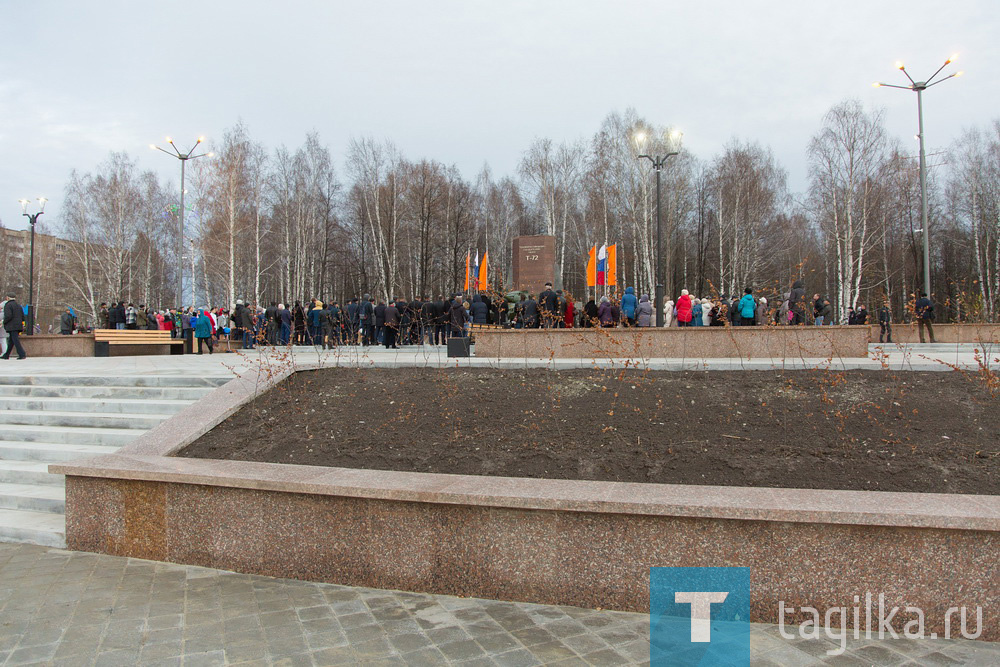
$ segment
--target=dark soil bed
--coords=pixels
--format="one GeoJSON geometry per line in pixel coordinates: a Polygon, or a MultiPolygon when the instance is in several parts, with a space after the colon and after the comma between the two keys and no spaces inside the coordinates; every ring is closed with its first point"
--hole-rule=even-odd
{"type": "Polygon", "coordinates": [[[658,483],[990,494],[1000,494],[1000,431],[997,408],[1000,402],[978,377],[957,372],[895,373],[890,371],[694,372],[411,369],[329,369],[299,373],[245,407],[184,450],[181,456],[373,469],[540,478],[602,480],[658,483]]]}

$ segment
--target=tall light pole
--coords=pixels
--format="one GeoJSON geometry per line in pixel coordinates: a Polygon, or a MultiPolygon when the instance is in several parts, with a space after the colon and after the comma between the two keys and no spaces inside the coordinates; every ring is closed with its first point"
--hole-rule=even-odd
{"type": "Polygon", "coordinates": [[[30,202],[26,199],[18,200],[22,207],[23,215],[29,218],[30,228],[30,248],[29,271],[29,290],[27,306],[27,335],[33,335],[35,314],[33,277],[34,279],[34,271],[33,267],[34,261],[35,227],[38,217],[43,215],[45,206],[47,199],[40,196],[37,200],[40,206],[39,211],[35,213],[28,213],[27,208],[30,202]]]}
{"type": "Polygon", "coordinates": [[[179,151],[170,137],[165,138],[173,150],[173,152],[164,149],[154,144],[150,144],[150,149],[159,150],[172,157],[179,159],[181,164],[181,182],[180,205],[177,251],[178,284],[177,289],[177,308],[183,308],[183,265],[184,243],[184,215],[185,169],[186,161],[207,156],[212,157],[212,153],[193,154],[200,144],[204,141],[204,137],[199,137],[193,147],[186,152],[179,151]]]}
{"type": "MultiPolygon", "coordinates": [[[[665,287],[664,282],[664,264],[662,254],[662,234],[660,194],[661,186],[661,172],[666,165],[668,157],[679,155],[677,151],[671,151],[661,155],[639,154],[636,159],[647,159],[652,163],[656,176],[656,233],[654,265],[655,281],[654,297],[655,301],[656,323],[657,328],[664,326],[664,318],[663,303],[665,287]]],[[[646,133],[640,132],[634,136],[638,148],[642,150],[646,140],[646,133]]],[[[679,133],[675,131],[670,134],[672,138],[678,137],[679,133]]]]}
{"type": "Polygon", "coordinates": [[[911,85],[898,85],[875,82],[873,87],[887,87],[914,91],[917,95],[918,118],[919,160],[919,174],[921,197],[921,215],[923,238],[923,290],[929,297],[931,293],[929,239],[928,211],[926,177],[925,141],[923,124],[922,105],[922,93],[928,88],[951,78],[963,75],[962,71],[956,72],[938,80],[934,80],[944,68],[957,59],[957,54],[947,59],[944,63],[931,77],[924,81],[915,81],[906,70],[903,62],[899,62],[895,65],[906,77],[911,85]]]}

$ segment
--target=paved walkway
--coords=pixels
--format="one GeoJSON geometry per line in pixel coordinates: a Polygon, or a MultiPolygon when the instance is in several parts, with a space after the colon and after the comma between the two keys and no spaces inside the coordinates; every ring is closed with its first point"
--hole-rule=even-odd
{"type": "MultiPolygon", "coordinates": [[[[648,664],[648,615],[356,588],[239,574],[217,570],[21,545],[0,543],[0,663],[7,665],[38,664],[71,665],[342,665],[562,665],[617,665],[648,664]]],[[[993,665],[1000,664],[1000,646],[981,642],[933,641],[851,642],[845,655],[829,659],[824,653],[835,645],[825,641],[782,641],[775,626],[759,625],[752,631],[751,643],[755,665],[993,665]]]]}
{"type": "MultiPolygon", "coordinates": [[[[608,367],[621,368],[625,365],[656,370],[760,370],[818,368],[837,370],[890,368],[896,370],[947,371],[956,366],[971,370],[979,369],[978,351],[982,346],[970,344],[871,344],[868,358],[811,359],[807,358],[705,359],[573,359],[519,358],[505,359],[472,357],[459,359],[447,357],[445,348],[440,346],[405,346],[398,350],[388,350],[380,346],[370,347],[345,346],[329,352],[307,346],[288,348],[259,348],[249,352],[175,356],[144,356],[93,358],[29,358],[23,361],[0,361],[0,375],[140,375],[144,374],[171,375],[199,374],[213,376],[231,375],[261,363],[276,365],[302,362],[329,365],[373,367],[453,367],[460,366],[506,368],[540,367],[554,369],[608,367]]],[[[1000,345],[986,356],[993,370],[1000,368],[1000,345]]]]}

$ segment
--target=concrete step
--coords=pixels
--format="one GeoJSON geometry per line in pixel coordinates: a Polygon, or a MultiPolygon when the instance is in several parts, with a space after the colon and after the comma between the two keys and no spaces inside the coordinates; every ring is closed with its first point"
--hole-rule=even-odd
{"type": "Polygon", "coordinates": [[[65,511],[65,488],[54,485],[43,485],[12,483],[0,483],[0,509],[15,509],[58,514],[63,515],[65,511]]]}
{"type": "Polygon", "coordinates": [[[6,425],[24,425],[130,429],[145,431],[154,427],[172,415],[159,413],[151,414],[119,413],[89,413],[42,410],[0,410],[0,431],[6,430],[6,425]]]}
{"type": "Polygon", "coordinates": [[[65,486],[65,476],[47,472],[49,463],[28,461],[0,461],[0,483],[65,486]]]}
{"type": "Polygon", "coordinates": [[[29,411],[76,412],[92,414],[126,413],[137,414],[173,414],[192,404],[195,401],[160,399],[108,398],[15,397],[0,396],[0,410],[29,411]]]}
{"type": "Polygon", "coordinates": [[[235,376],[224,376],[208,377],[177,375],[113,376],[104,377],[61,375],[35,375],[29,376],[0,374],[0,385],[74,386],[111,386],[120,387],[124,386],[145,387],[217,387],[233,379],[235,376]]]}
{"type": "Polygon", "coordinates": [[[57,548],[65,548],[65,520],[63,515],[36,511],[2,509],[0,513],[0,541],[28,543],[57,548]]]}
{"type": "Polygon", "coordinates": [[[26,424],[3,424],[0,428],[0,442],[40,442],[62,444],[121,446],[132,441],[145,431],[128,428],[82,428],[67,426],[46,426],[26,424]]]}
{"type": "Polygon", "coordinates": [[[0,441],[0,460],[17,461],[38,461],[48,463],[62,462],[102,455],[115,453],[121,447],[117,446],[69,444],[61,443],[0,441]]]}
{"type": "Polygon", "coordinates": [[[0,384],[0,397],[38,397],[71,398],[139,399],[196,401],[215,389],[212,387],[148,387],[102,386],[93,387],[65,385],[8,385],[0,384]]]}

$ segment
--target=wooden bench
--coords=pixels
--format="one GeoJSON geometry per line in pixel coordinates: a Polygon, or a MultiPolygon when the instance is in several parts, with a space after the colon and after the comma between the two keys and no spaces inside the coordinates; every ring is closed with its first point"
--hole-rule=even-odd
{"type": "Polygon", "coordinates": [[[110,345],[134,345],[151,346],[164,345],[169,346],[170,355],[184,354],[184,339],[172,339],[169,331],[163,330],[144,330],[94,329],[94,357],[110,357],[110,345]]]}
{"type": "Polygon", "coordinates": [[[475,333],[479,331],[485,331],[500,330],[504,328],[501,324],[470,324],[469,336],[470,338],[470,344],[475,343],[475,333]]]}

